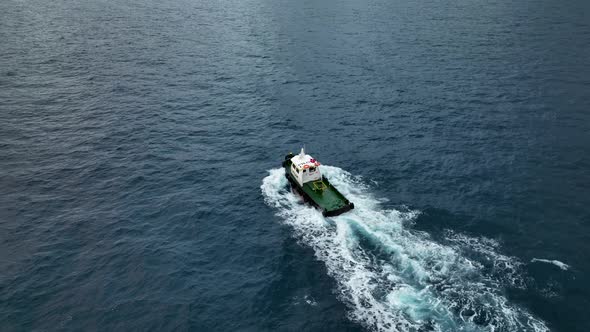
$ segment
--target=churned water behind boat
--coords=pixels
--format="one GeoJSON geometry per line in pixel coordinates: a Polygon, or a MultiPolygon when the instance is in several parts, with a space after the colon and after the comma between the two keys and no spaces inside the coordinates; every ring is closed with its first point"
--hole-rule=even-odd
{"type": "Polygon", "coordinates": [[[377,331],[590,331],[590,222],[590,50],[589,1],[509,1],[261,0],[143,1],[0,0],[0,331],[377,331]],[[285,153],[303,144],[330,169],[330,177],[355,205],[354,210],[334,218],[323,218],[318,211],[295,200],[277,166],[285,153]]]}

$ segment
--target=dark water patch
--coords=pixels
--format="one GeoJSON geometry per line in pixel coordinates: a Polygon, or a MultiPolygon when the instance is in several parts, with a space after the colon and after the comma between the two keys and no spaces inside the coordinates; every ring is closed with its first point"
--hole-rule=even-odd
{"type": "Polygon", "coordinates": [[[263,298],[274,298],[272,302],[259,301],[257,307],[258,316],[268,317],[267,329],[290,329],[294,327],[301,329],[342,329],[346,331],[358,331],[362,330],[361,326],[349,324],[344,318],[347,308],[333,298],[334,282],[328,277],[323,264],[315,259],[313,252],[308,248],[302,248],[295,239],[289,238],[283,243],[284,255],[276,264],[277,277],[270,281],[259,296],[263,298]],[[325,312],[335,310],[342,311],[340,316],[325,317],[317,321],[312,319],[299,320],[300,315],[307,315],[311,312],[325,312]],[[333,287],[317,287],[322,284],[331,284],[333,287]]]}

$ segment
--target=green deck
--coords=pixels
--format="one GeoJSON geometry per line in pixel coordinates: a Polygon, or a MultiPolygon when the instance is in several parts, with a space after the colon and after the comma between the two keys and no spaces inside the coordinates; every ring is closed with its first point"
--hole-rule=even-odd
{"type": "Polygon", "coordinates": [[[325,179],[323,180],[304,183],[302,190],[318,205],[327,211],[331,211],[336,210],[342,208],[348,204],[348,202],[345,197],[341,194],[325,179]]]}

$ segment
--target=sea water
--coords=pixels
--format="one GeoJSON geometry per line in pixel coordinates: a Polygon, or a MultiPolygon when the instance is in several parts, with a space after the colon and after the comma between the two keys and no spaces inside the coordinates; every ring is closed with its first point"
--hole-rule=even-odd
{"type": "Polygon", "coordinates": [[[589,331],[590,254],[590,33],[588,1],[514,1],[268,0],[76,1],[0,0],[0,331],[104,330],[109,331],[536,331],[589,331]],[[302,146],[322,163],[326,174],[357,208],[336,218],[325,218],[291,194],[279,166],[287,152],[297,152],[302,146]]]}

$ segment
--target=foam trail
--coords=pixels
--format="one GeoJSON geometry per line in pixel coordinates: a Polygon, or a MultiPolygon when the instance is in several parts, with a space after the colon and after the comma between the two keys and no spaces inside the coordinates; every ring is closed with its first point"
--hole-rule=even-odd
{"type": "Polygon", "coordinates": [[[556,266],[565,271],[566,269],[567,271],[570,267],[569,265],[562,262],[558,260],[554,260],[544,259],[533,258],[531,261],[532,263],[536,262],[540,262],[545,263],[552,264],[556,266]]]}
{"type": "MultiPolygon", "coordinates": [[[[337,281],[339,296],[348,306],[350,318],[360,322],[374,331],[549,331],[544,322],[534,317],[524,309],[509,302],[503,294],[504,281],[489,273],[485,265],[463,254],[459,247],[462,241],[470,242],[469,238],[449,237],[456,240],[454,245],[442,245],[431,240],[427,234],[413,231],[404,227],[404,221],[413,219],[418,212],[402,212],[395,210],[382,210],[378,200],[368,195],[366,186],[360,181],[341,169],[329,166],[322,166],[324,173],[339,190],[355,204],[355,209],[338,217],[324,219],[320,212],[304,204],[288,188],[283,169],[272,169],[260,187],[267,203],[278,210],[277,214],[293,228],[295,235],[301,243],[313,248],[316,256],[325,263],[329,274],[337,281]]],[[[504,261],[498,268],[517,265],[509,257],[498,255],[490,245],[482,248],[491,257],[503,257],[504,261]]]]}

